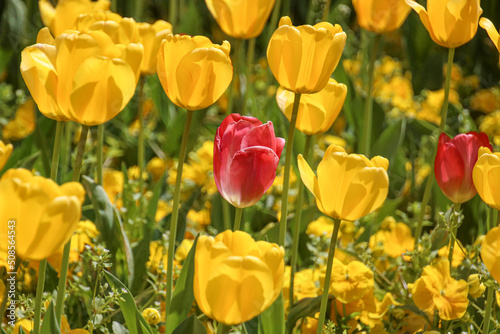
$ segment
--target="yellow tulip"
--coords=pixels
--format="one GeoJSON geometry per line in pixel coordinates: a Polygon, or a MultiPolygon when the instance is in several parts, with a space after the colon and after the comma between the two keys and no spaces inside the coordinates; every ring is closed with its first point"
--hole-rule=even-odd
{"type": "Polygon", "coordinates": [[[498,282],[500,282],[500,227],[494,227],[487,233],[482,243],[481,252],[481,257],[483,262],[488,269],[492,277],[498,282]]]}
{"type": "Polygon", "coordinates": [[[364,29],[376,33],[385,33],[399,29],[406,19],[412,9],[406,4],[404,0],[353,0],[353,5],[357,15],[358,24],[364,29]]]}
{"type": "Polygon", "coordinates": [[[157,56],[162,40],[166,38],[168,34],[172,34],[172,25],[166,21],[158,20],[154,24],[142,23],[137,23],[140,38],[140,42],[144,48],[144,56],[141,65],[141,73],[144,75],[150,75],[156,73],[157,69],[157,56]]]}
{"type": "Polygon", "coordinates": [[[492,153],[490,149],[486,147],[480,147],[478,154],[478,159],[473,169],[473,180],[475,188],[483,201],[490,206],[500,211],[500,192],[497,187],[500,182],[500,152],[492,153]]]}
{"type": "Polygon", "coordinates": [[[75,28],[76,21],[79,15],[83,14],[87,14],[99,11],[104,11],[109,10],[111,2],[108,0],[99,0],[95,1],[89,0],[59,0],[56,7],[52,5],[50,0],[39,0],[39,8],[41,17],[45,26],[49,28],[52,34],[56,37],[63,33],[66,30],[75,28]]]}
{"type": "Polygon", "coordinates": [[[203,36],[175,35],[168,35],[161,45],[158,53],[157,66],[158,76],[164,90],[171,101],[178,106],[190,110],[198,110],[206,108],[218,100],[227,89],[233,77],[233,69],[229,55],[230,51],[230,44],[225,40],[222,45],[213,44],[208,38],[203,36]]]}
{"type": "Polygon", "coordinates": [[[198,239],[195,256],[194,293],[196,301],[201,310],[208,316],[227,325],[234,325],[250,320],[265,310],[276,300],[282,289],[284,276],[284,249],[277,245],[262,241],[255,242],[250,235],[244,232],[227,230],[214,237],[202,236],[198,239]]]}
{"type": "Polygon", "coordinates": [[[317,170],[318,176],[316,176],[303,157],[299,154],[298,165],[302,180],[306,186],[315,195],[317,205],[320,211],[333,218],[353,221],[362,217],[380,207],[387,197],[389,182],[387,172],[389,163],[387,159],[377,156],[369,160],[364,155],[347,154],[342,147],[335,145],[330,145],[326,151],[322,160],[319,164],[317,170]]]}
{"type": "Polygon", "coordinates": [[[427,0],[427,11],[423,6],[412,0],[405,0],[407,4],[413,8],[418,14],[423,24],[428,31],[433,41],[442,46],[448,48],[456,48],[468,42],[473,38],[477,31],[479,18],[483,11],[480,6],[480,0],[427,0]]]}
{"type": "Polygon", "coordinates": [[[60,121],[70,120],[89,126],[98,125],[108,121],[117,115],[134,95],[137,82],[140,64],[142,59],[143,49],[141,44],[115,45],[109,36],[101,31],[92,31],[88,33],[80,33],[76,31],[66,31],[54,40],[46,27],[39,32],[37,39],[37,44],[25,48],[22,53],[21,68],[21,73],[25,82],[40,110],[45,116],[60,121]]]}
{"type": "Polygon", "coordinates": [[[498,32],[492,22],[488,19],[484,17],[482,17],[479,22],[479,24],[482,28],[486,30],[489,36],[499,52],[500,52],[500,37],[499,30],[498,32]]]}
{"type": "Polygon", "coordinates": [[[326,86],[341,57],[346,41],[346,35],[340,26],[324,22],[319,23],[314,26],[306,25],[296,27],[292,25],[291,19],[286,16],[281,18],[278,29],[273,33],[267,49],[267,57],[270,69],[281,86],[290,91],[301,94],[318,92],[326,86]]]}
{"type": "MultiPolygon", "coordinates": [[[[337,83],[334,79],[329,79],[328,84],[320,92],[313,94],[304,94],[301,96],[297,118],[296,128],[305,134],[312,135],[323,133],[329,130],[339,114],[343,106],[347,93],[347,86],[341,83],[337,83]]],[[[276,98],[278,105],[281,110],[289,120],[291,119],[294,101],[294,93],[283,88],[279,87],[276,94],[276,98]]]]}
{"type": "Polygon", "coordinates": [[[4,142],[0,140],[0,170],[2,170],[5,165],[11,154],[13,149],[13,145],[11,144],[5,144],[4,142]]]}
{"type": "Polygon", "coordinates": [[[228,35],[235,38],[246,39],[250,39],[258,36],[261,34],[275,4],[275,0],[242,0],[238,1],[230,0],[205,0],[209,10],[223,31],[228,35]]]}
{"type": "Polygon", "coordinates": [[[112,38],[113,43],[127,45],[131,43],[139,43],[140,41],[139,32],[136,21],[132,18],[124,18],[118,14],[111,12],[96,12],[90,14],[80,15],[76,22],[76,30],[87,33],[91,31],[102,31],[112,38]]]}
{"type": "Polygon", "coordinates": [[[30,171],[23,169],[9,169],[0,180],[0,221],[5,222],[0,225],[0,250],[6,251],[13,235],[11,226],[15,226],[15,247],[16,255],[23,259],[39,261],[60,250],[63,245],[67,243],[80,220],[82,204],[85,196],[85,192],[81,184],[74,182],[67,183],[59,186],[51,180],[37,176],[33,176],[30,171]]]}

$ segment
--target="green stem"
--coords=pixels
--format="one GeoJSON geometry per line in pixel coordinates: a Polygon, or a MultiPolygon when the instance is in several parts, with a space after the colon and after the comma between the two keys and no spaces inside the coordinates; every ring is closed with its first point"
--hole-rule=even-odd
{"type": "Polygon", "coordinates": [[[330,10],[331,0],[326,0],[326,1],[323,12],[322,21],[325,21],[325,23],[328,19],[330,10]]]}
{"type": "Polygon", "coordinates": [[[317,334],[322,334],[328,301],[329,290],[332,270],[333,262],[337,240],[339,230],[341,221],[340,219],[334,218],[334,228],[333,232],[331,236],[331,240],[329,253],[327,261],[327,266],[325,279],[323,287],[323,292],[321,302],[320,313],[317,330],[317,334]]]}
{"type": "Polygon", "coordinates": [[[143,195],[144,181],[143,176],[145,165],[145,147],[144,124],[143,106],[144,98],[144,78],[145,77],[141,76],[138,84],[139,88],[138,105],[139,103],[138,110],[139,134],[138,143],[138,163],[140,172],[139,177],[139,206],[140,216],[143,217],[143,195]]]}
{"type": "Polygon", "coordinates": [[[235,39],[235,45],[234,52],[232,61],[233,69],[233,78],[228,89],[228,103],[226,111],[227,114],[231,114],[233,110],[234,106],[234,102],[235,96],[238,92],[238,87],[239,69],[239,56],[241,45],[241,39],[235,39]]]}
{"type": "Polygon", "coordinates": [[[176,30],[177,20],[177,0],[170,0],[169,15],[169,21],[176,30]]]}
{"type": "Polygon", "coordinates": [[[281,12],[282,2],[284,0],[276,0],[274,8],[272,14],[270,24],[268,27],[268,34],[266,40],[268,43],[270,40],[272,35],[277,27],[281,12]]]}
{"type": "Polygon", "coordinates": [[[456,235],[458,227],[461,204],[462,203],[456,203],[454,206],[454,210],[456,218],[454,216],[452,221],[450,221],[450,227],[449,231],[450,235],[450,244],[448,257],[450,264],[450,271],[452,268],[452,261],[453,257],[454,247],[456,240],[456,235]]]}
{"type": "Polygon", "coordinates": [[[67,122],[65,125],[65,130],[64,141],[62,147],[61,156],[62,154],[62,160],[61,175],[64,180],[66,179],[66,175],[68,170],[69,160],[69,159],[71,155],[70,150],[71,152],[71,139],[73,124],[72,122],[67,122]]]}
{"type": "Polygon", "coordinates": [[[136,0],[135,3],[135,17],[136,21],[141,21],[142,17],[143,7],[143,1],[145,0],[136,0]]]}
{"type": "Polygon", "coordinates": [[[167,284],[166,289],[167,297],[166,299],[167,305],[169,309],[172,296],[173,282],[173,264],[175,248],[180,199],[180,192],[182,180],[182,174],[184,162],[186,156],[190,129],[193,117],[193,110],[187,110],[187,114],[181,145],[177,169],[177,173],[175,187],[173,197],[173,205],[170,226],[168,254],[167,277],[167,284]]]}
{"type": "MultiPolygon", "coordinates": [[[[422,232],[423,226],[423,218],[425,214],[425,210],[429,201],[434,181],[434,162],[437,150],[437,145],[434,150],[433,158],[431,166],[431,171],[428,177],[418,217],[416,233],[415,234],[415,249],[417,249],[418,242],[420,238],[422,232]]],[[[444,98],[441,112],[440,133],[444,131],[447,119],[447,115],[449,100],[449,93],[451,80],[452,68],[455,48],[449,49],[447,65],[447,70],[445,82],[445,94],[444,98]]]]}
{"type": "Polygon", "coordinates": [[[104,161],[103,154],[103,148],[104,128],[104,124],[101,124],[97,126],[97,146],[96,150],[97,150],[96,154],[97,180],[98,184],[102,186],[103,182],[103,167],[104,161]]]}
{"type": "Polygon", "coordinates": [[[229,326],[219,322],[218,325],[216,334],[224,334],[229,333],[229,331],[231,327],[229,326]]]}
{"type": "MultiPolygon", "coordinates": [[[[376,34],[374,40],[372,48],[369,62],[368,73],[368,92],[364,108],[364,128],[363,132],[364,138],[364,143],[362,151],[365,156],[369,158],[371,155],[371,139],[373,116],[373,102],[374,76],[375,62],[380,42],[381,36],[380,34],[376,34]]],[[[365,44],[369,47],[371,45],[365,44]]]]}
{"type": "MultiPolygon", "coordinates": [[[[294,299],[294,278],[296,270],[296,266],[298,257],[298,253],[300,234],[301,222],[301,218],[303,202],[304,185],[303,182],[299,182],[298,195],[296,202],[296,206],[294,228],[292,249],[291,266],[290,282],[289,293],[289,311],[292,308],[294,299]]],[[[307,162],[308,158],[312,139],[312,135],[307,135],[305,144],[304,153],[304,158],[307,162]]]]}
{"type": "Polygon", "coordinates": [[[287,226],[288,193],[289,189],[289,184],[291,164],[291,157],[293,152],[293,148],[295,129],[298,111],[300,105],[301,93],[294,93],[294,101],[292,113],[287,140],[286,151],[285,165],[283,187],[281,206],[280,233],[279,231],[279,245],[285,247],[285,242],[287,226]]]}
{"type": "Polygon", "coordinates": [[[36,293],[35,304],[34,327],[34,334],[40,334],[41,313],[41,309],[43,294],[45,280],[45,276],[47,263],[47,259],[40,260],[39,266],[38,279],[36,293]]]}
{"type": "MultiPolygon", "coordinates": [[[[62,259],[61,263],[60,276],[58,286],[58,290],[56,304],[55,308],[56,318],[60,325],[62,316],[66,289],[67,274],[69,265],[69,259],[71,239],[64,246],[62,259]]],[[[82,130],[77,148],[77,153],[74,166],[73,173],[72,182],[79,182],[80,178],[80,174],[82,165],[86,142],[89,130],[89,126],[84,125],[82,130]]]]}
{"type": "Polygon", "coordinates": [[[59,166],[59,162],[62,140],[63,133],[64,131],[64,122],[60,121],[58,121],[56,127],[56,131],[53,151],[51,169],[50,173],[50,177],[53,181],[57,182],[57,178],[59,166]]]}
{"type": "Polygon", "coordinates": [[[223,222],[224,230],[228,230],[231,229],[230,222],[230,205],[221,195],[222,201],[222,207],[223,213],[222,211],[223,217],[223,222]]]}
{"type": "Polygon", "coordinates": [[[489,333],[490,323],[490,318],[491,318],[494,295],[494,288],[489,286],[488,290],[486,303],[485,308],[485,313],[482,332],[483,334],[487,334],[489,333]]]}
{"type": "Polygon", "coordinates": [[[252,87],[251,81],[252,67],[254,59],[256,40],[256,38],[253,38],[249,40],[247,53],[246,76],[246,88],[243,100],[243,110],[242,114],[246,116],[248,104],[248,98],[250,94],[252,87]]]}
{"type": "Polygon", "coordinates": [[[234,227],[234,231],[240,230],[241,220],[242,218],[243,208],[241,208],[235,207],[235,216],[234,227]]]}

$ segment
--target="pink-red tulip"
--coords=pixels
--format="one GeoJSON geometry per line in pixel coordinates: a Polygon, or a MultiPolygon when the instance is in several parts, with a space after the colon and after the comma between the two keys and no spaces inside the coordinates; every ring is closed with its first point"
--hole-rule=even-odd
{"type": "Polygon", "coordinates": [[[229,202],[239,208],[249,207],[256,203],[270,187],[275,179],[277,166],[285,143],[284,138],[276,138],[272,122],[262,124],[258,119],[237,114],[229,114],[217,130],[215,138],[213,164],[215,181],[220,194],[229,202]]]}
{"type": "Polygon", "coordinates": [[[446,134],[442,133],[439,139],[437,152],[435,160],[435,175],[438,185],[446,196],[455,203],[462,203],[467,201],[474,197],[477,192],[472,179],[472,172],[478,157],[479,148],[483,146],[492,149],[488,137],[485,133],[470,132],[466,134],[460,134],[451,139],[446,134]]]}

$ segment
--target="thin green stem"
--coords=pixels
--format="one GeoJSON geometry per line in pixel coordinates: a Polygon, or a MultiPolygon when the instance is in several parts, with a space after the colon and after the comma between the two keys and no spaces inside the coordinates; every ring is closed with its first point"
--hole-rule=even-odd
{"type": "MultiPolygon", "coordinates": [[[[425,214],[425,210],[429,201],[434,181],[434,161],[436,154],[437,150],[437,146],[435,146],[433,154],[433,159],[431,165],[431,171],[428,177],[423,197],[421,204],[417,222],[417,227],[415,235],[415,248],[417,248],[418,242],[421,236],[423,228],[423,219],[425,214]]],[[[445,92],[444,99],[441,112],[440,133],[444,131],[447,119],[447,115],[449,100],[449,94],[451,79],[452,68],[455,48],[450,48],[448,55],[447,70],[445,82],[445,92]]]]}
{"type": "Polygon", "coordinates": [[[103,167],[104,161],[103,154],[103,148],[104,128],[104,124],[101,124],[97,126],[97,146],[96,150],[97,150],[96,154],[97,180],[98,184],[102,186],[103,182],[103,167]]]}
{"type": "MultiPolygon", "coordinates": [[[[60,325],[62,316],[66,289],[67,274],[69,265],[69,261],[70,247],[71,241],[69,240],[64,247],[62,259],[61,263],[60,276],[58,286],[57,300],[56,301],[55,310],[56,318],[60,325]]],[[[85,147],[89,130],[89,126],[84,125],[82,130],[77,148],[77,151],[73,173],[72,181],[79,182],[85,147]]]]}
{"type": "Polygon", "coordinates": [[[216,334],[224,334],[229,333],[229,331],[231,327],[229,326],[219,322],[218,325],[216,334]]]}
{"type": "Polygon", "coordinates": [[[454,206],[454,212],[455,214],[453,218],[450,222],[450,226],[449,230],[450,236],[450,244],[448,257],[450,265],[450,271],[452,268],[452,262],[453,258],[454,246],[456,242],[456,236],[458,227],[460,212],[461,207],[461,203],[456,203],[454,206]]]}
{"type": "Polygon", "coordinates": [[[256,40],[256,38],[251,38],[248,43],[246,71],[246,88],[243,100],[243,110],[242,114],[246,116],[248,104],[248,97],[251,95],[250,92],[252,90],[251,77],[252,71],[252,67],[254,59],[256,40]]]}
{"type": "Polygon", "coordinates": [[[234,101],[235,97],[238,93],[239,66],[239,57],[241,45],[241,39],[235,39],[235,45],[234,52],[232,61],[233,67],[233,78],[228,89],[228,103],[226,111],[227,114],[231,114],[233,110],[234,106],[234,101]]]}
{"type": "Polygon", "coordinates": [[[268,43],[271,38],[272,35],[277,28],[279,17],[280,19],[281,9],[283,0],[276,0],[274,8],[272,14],[270,24],[268,27],[268,34],[266,40],[268,43]]]}
{"type": "Polygon", "coordinates": [[[145,0],[136,0],[135,3],[135,17],[136,21],[141,21],[142,17],[143,9],[143,1],[145,0]]]}
{"type": "Polygon", "coordinates": [[[175,29],[177,24],[177,0],[170,0],[169,13],[169,21],[175,29]]]}
{"type": "Polygon", "coordinates": [[[320,312],[319,320],[318,321],[317,334],[322,334],[328,301],[329,290],[332,270],[333,262],[337,240],[337,238],[340,226],[341,220],[334,218],[334,228],[333,232],[331,236],[331,240],[329,253],[327,261],[327,266],[325,279],[323,287],[323,292],[321,301],[320,312]]]}
{"type": "Polygon", "coordinates": [[[228,230],[231,229],[230,222],[230,205],[221,195],[222,201],[222,207],[223,213],[222,211],[223,217],[223,222],[224,230],[228,230]]]}
{"type": "Polygon", "coordinates": [[[53,181],[57,182],[57,178],[59,166],[59,162],[62,140],[62,138],[64,130],[64,122],[60,121],[58,121],[56,127],[56,131],[53,151],[51,168],[50,177],[53,181]]]}
{"type": "Polygon", "coordinates": [[[62,160],[61,175],[65,180],[68,169],[71,148],[71,139],[73,124],[72,122],[67,122],[65,125],[65,133],[63,143],[61,150],[62,160]]]}
{"type": "Polygon", "coordinates": [[[483,324],[483,328],[482,333],[485,334],[489,334],[490,322],[490,318],[491,318],[494,295],[494,288],[489,286],[488,290],[486,303],[485,308],[485,314],[483,324]]]}
{"type": "Polygon", "coordinates": [[[138,150],[138,163],[140,172],[139,181],[139,209],[141,217],[143,216],[143,195],[144,181],[143,176],[145,165],[145,145],[144,122],[143,106],[144,98],[144,83],[145,81],[143,76],[141,76],[138,84],[139,88],[138,105],[138,117],[139,127],[138,150]]]}
{"type": "Polygon", "coordinates": [[[235,207],[235,212],[234,229],[232,230],[236,231],[241,229],[240,228],[242,218],[243,208],[241,208],[235,207]]]}
{"type": "Polygon", "coordinates": [[[170,226],[167,272],[167,284],[166,289],[167,299],[166,297],[167,306],[169,309],[172,296],[173,282],[173,264],[175,248],[180,199],[180,192],[182,180],[182,174],[184,162],[186,156],[190,129],[193,117],[193,110],[187,110],[187,115],[182,139],[177,168],[177,174],[173,197],[173,205],[170,226]]]}
{"type": "MultiPolygon", "coordinates": [[[[289,295],[289,311],[292,308],[294,299],[294,277],[295,275],[298,256],[299,241],[300,237],[301,219],[302,209],[303,203],[304,187],[303,182],[299,182],[298,195],[296,202],[296,206],[294,228],[292,249],[291,266],[290,282],[289,295]]],[[[312,135],[307,135],[305,144],[304,153],[304,158],[307,162],[308,158],[312,139],[312,135]]]]}
{"type": "Polygon", "coordinates": [[[330,11],[331,0],[326,0],[326,1],[323,12],[322,21],[325,21],[325,23],[328,19],[330,11]]]}
{"type": "Polygon", "coordinates": [[[293,146],[296,122],[301,97],[301,93],[295,93],[292,114],[290,122],[286,148],[286,152],[283,188],[281,206],[280,233],[279,231],[279,245],[285,247],[285,242],[287,226],[287,218],[289,182],[290,177],[291,163],[291,159],[293,151],[293,146]]]}
{"type": "MultiPolygon", "coordinates": [[[[368,158],[371,156],[371,139],[373,116],[373,96],[374,76],[375,62],[380,42],[381,36],[380,34],[376,34],[374,40],[372,48],[369,62],[368,73],[368,91],[365,103],[364,110],[364,122],[363,127],[364,143],[362,151],[368,158]]],[[[365,44],[369,47],[371,45],[365,44]]]]}
{"type": "Polygon", "coordinates": [[[41,312],[41,308],[44,288],[46,268],[47,264],[47,259],[43,259],[39,264],[39,269],[37,286],[36,293],[35,304],[34,327],[34,334],[40,334],[41,312]]]}

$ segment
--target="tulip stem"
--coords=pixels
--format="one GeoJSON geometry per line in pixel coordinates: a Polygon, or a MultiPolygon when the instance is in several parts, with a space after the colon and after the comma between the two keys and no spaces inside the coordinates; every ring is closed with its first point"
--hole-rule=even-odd
{"type": "MultiPolygon", "coordinates": [[[[299,241],[300,237],[301,221],[302,208],[303,204],[304,186],[303,182],[299,182],[298,193],[296,204],[295,219],[294,228],[292,249],[291,266],[290,283],[289,292],[289,311],[291,311],[293,305],[294,297],[294,276],[296,271],[296,267],[298,256],[299,241]]],[[[304,158],[307,162],[308,158],[311,144],[312,140],[312,135],[306,135],[306,139],[304,151],[304,158]]]]}
{"type": "Polygon", "coordinates": [[[279,245],[285,247],[285,242],[287,227],[287,220],[288,198],[289,184],[291,164],[291,158],[293,150],[294,137],[297,117],[301,97],[301,93],[295,93],[294,97],[294,101],[292,113],[287,140],[285,165],[283,187],[281,209],[280,229],[279,238],[279,245]]]}
{"type": "MultiPolygon", "coordinates": [[[[56,318],[60,326],[63,310],[66,288],[67,275],[69,264],[69,259],[71,239],[64,246],[61,264],[60,275],[58,286],[57,298],[55,308],[56,318]]],[[[79,182],[85,147],[89,130],[89,126],[83,125],[81,133],[77,148],[77,152],[73,172],[72,182],[79,182]]]]}
{"type": "Polygon", "coordinates": [[[275,30],[277,29],[278,21],[281,15],[282,0],[276,0],[272,14],[270,24],[268,27],[268,32],[266,40],[268,44],[275,30]]]}
{"type": "Polygon", "coordinates": [[[452,263],[453,257],[454,247],[456,240],[456,235],[458,227],[461,204],[462,203],[456,203],[454,206],[454,212],[456,217],[456,221],[455,222],[455,217],[450,221],[450,225],[449,229],[450,235],[450,242],[449,253],[448,257],[450,264],[450,271],[452,268],[452,263]]]}
{"type": "Polygon", "coordinates": [[[41,314],[41,307],[43,295],[45,279],[46,268],[47,264],[47,259],[44,259],[39,262],[39,269],[37,285],[35,301],[35,305],[34,326],[34,334],[39,334],[40,330],[41,314]]]}
{"type": "Polygon", "coordinates": [[[176,27],[177,25],[177,4],[177,0],[170,0],[169,13],[169,23],[173,26],[171,27],[176,27]]]}
{"type": "Polygon", "coordinates": [[[57,121],[55,138],[52,159],[50,175],[50,177],[53,181],[57,182],[57,179],[59,164],[60,153],[62,141],[62,137],[64,130],[64,122],[60,121],[57,121]]]}
{"type": "MultiPolygon", "coordinates": [[[[417,222],[417,227],[415,235],[415,249],[417,249],[418,243],[422,232],[423,226],[423,219],[427,205],[429,201],[434,181],[434,162],[437,150],[437,144],[434,150],[433,158],[431,166],[431,171],[428,177],[423,197],[421,204],[417,222]]],[[[447,69],[445,83],[445,93],[441,112],[440,133],[443,132],[446,124],[448,107],[449,101],[449,94],[451,79],[453,61],[455,49],[450,47],[448,55],[447,69]]]]}
{"type": "Polygon", "coordinates": [[[331,0],[326,0],[323,11],[322,21],[325,21],[325,23],[328,19],[330,10],[331,0]]]}
{"type": "Polygon", "coordinates": [[[489,332],[491,313],[492,315],[492,308],[494,293],[494,288],[492,287],[488,287],[487,299],[486,302],[485,309],[485,313],[482,333],[484,334],[488,334],[489,332]]]}
{"type": "Polygon", "coordinates": [[[368,91],[365,103],[364,110],[364,123],[363,125],[364,129],[362,134],[364,135],[364,146],[362,151],[368,159],[371,157],[371,148],[373,113],[373,98],[374,74],[375,62],[380,42],[381,36],[380,34],[376,34],[374,40],[373,46],[371,52],[369,63],[368,72],[368,91]]]}
{"type": "Polygon", "coordinates": [[[334,228],[333,232],[331,236],[330,248],[327,261],[327,266],[325,279],[323,287],[323,292],[321,302],[320,313],[318,321],[317,334],[323,334],[323,329],[324,323],[328,302],[329,290],[332,270],[333,262],[339,229],[340,228],[341,220],[334,217],[334,228]]]}
{"type": "Polygon", "coordinates": [[[247,55],[246,74],[246,88],[244,97],[243,102],[243,110],[242,115],[246,115],[247,111],[248,103],[248,99],[250,91],[252,88],[251,81],[252,67],[254,59],[256,40],[256,38],[253,38],[249,40],[248,45],[247,55]]]}
{"type": "Polygon", "coordinates": [[[62,156],[62,162],[61,175],[64,180],[65,178],[67,173],[69,161],[70,156],[71,156],[70,152],[71,148],[71,139],[73,124],[72,122],[67,122],[65,125],[65,133],[62,148],[61,154],[62,156]]]}
{"type": "Polygon", "coordinates": [[[242,218],[243,208],[235,207],[235,217],[234,226],[233,230],[235,231],[240,230],[240,227],[242,218]]]}
{"type": "Polygon", "coordinates": [[[144,181],[143,176],[145,164],[145,147],[144,124],[144,116],[143,112],[144,94],[144,77],[140,76],[139,82],[138,101],[138,117],[139,127],[138,150],[138,163],[140,172],[139,177],[139,208],[140,216],[143,217],[143,195],[144,181]]]}
{"type": "Polygon", "coordinates": [[[230,205],[221,195],[222,204],[223,224],[224,230],[226,230],[231,229],[230,222],[230,205]]]}
{"type": "Polygon", "coordinates": [[[97,126],[97,150],[96,154],[97,176],[97,183],[102,186],[103,182],[103,166],[104,162],[103,155],[103,148],[104,128],[104,124],[101,124],[97,126]]]}
{"type": "Polygon", "coordinates": [[[168,252],[167,281],[166,291],[167,297],[166,296],[167,309],[169,309],[172,296],[173,282],[173,264],[175,248],[180,199],[180,192],[182,180],[182,174],[184,162],[186,156],[190,129],[193,117],[193,110],[187,110],[187,113],[184,130],[182,139],[177,168],[177,173],[175,187],[173,197],[173,204],[170,228],[168,252]]]}
{"type": "Polygon", "coordinates": [[[232,61],[233,69],[233,79],[230,84],[227,91],[228,95],[228,103],[226,111],[227,114],[231,114],[234,106],[234,99],[237,92],[237,87],[238,89],[237,83],[239,76],[239,56],[241,45],[241,39],[236,39],[235,42],[234,52],[232,61]]]}
{"type": "Polygon", "coordinates": [[[220,322],[218,324],[217,330],[217,334],[224,334],[229,333],[229,331],[231,327],[220,322]]]}

